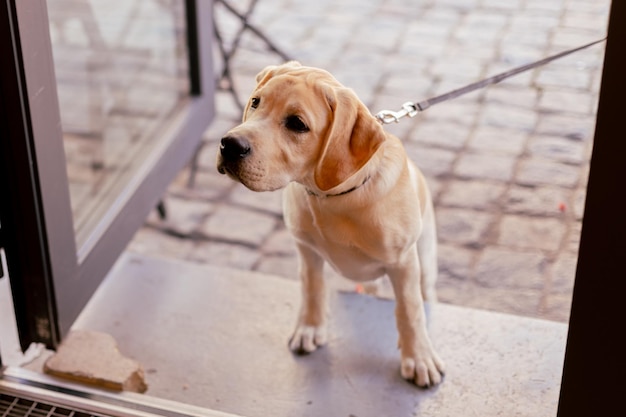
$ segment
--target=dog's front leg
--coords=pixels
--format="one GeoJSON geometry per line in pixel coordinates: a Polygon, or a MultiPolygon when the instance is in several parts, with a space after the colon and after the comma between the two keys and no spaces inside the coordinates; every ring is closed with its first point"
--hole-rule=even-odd
{"type": "Polygon", "coordinates": [[[434,350],[428,335],[426,325],[426,318],[423,299],[420,286],[420,265],[416,250],[412,249],[407,254],[407,259],[400,265],[389,268],[388,273],[393,286],[396,299],[396,318],[399,335],[399,346],[401,353],[401,374],[403,378],[413,381],[420,387],[428,387],[440,383],[442,379],[444,370],[444,364],[434,350]]]}
{"type": "Polygon", "coordinates": [[[302,298],[298,322],[294,333],[289,342],[290,349],[297,353],[304,354],[312,352],[327,343],[327,297],[323,272],[324,261],[316,252],[306,245],[297,243],[299,265],[298,269],[302,287],[302,298]]]}

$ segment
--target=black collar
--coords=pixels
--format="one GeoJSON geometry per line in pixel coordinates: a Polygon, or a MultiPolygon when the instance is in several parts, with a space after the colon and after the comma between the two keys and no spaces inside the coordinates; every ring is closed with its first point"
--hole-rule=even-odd
{"type": "Polygon", "coordinates": [[[345,195],[352,192],[361,187],[372,177],[368,176],[367,176],[361,184],[353,187],[349,189],[336,194],[319,194],[307,188],[306,189],[307,193],[312,196],[319,197],[324,197],[326,198],[331,197],[335,197],[345,195]]]}

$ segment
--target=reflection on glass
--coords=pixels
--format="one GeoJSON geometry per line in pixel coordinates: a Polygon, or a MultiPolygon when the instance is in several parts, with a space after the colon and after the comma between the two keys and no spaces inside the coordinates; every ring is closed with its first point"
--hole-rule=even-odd
{"type": "Polygon", "coordinates": [[[113,203],[155,143],[158,132],[175,112],[188,93],[187,55],[184,22],[184,2],[175,0],[57,0],[48,2],[51,36],[56,75],[72,207],[77,243],[80,247],[106,211],[113,203]]]}

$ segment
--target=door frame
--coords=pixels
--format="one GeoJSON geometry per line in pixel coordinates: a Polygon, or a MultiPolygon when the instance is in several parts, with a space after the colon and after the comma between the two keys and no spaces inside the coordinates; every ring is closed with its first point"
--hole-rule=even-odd
{"type": "Polygon", "coordinates": [[[8,63],[0,68],[1,81],[0,128],[8,134],[0,146],[0,195],[11,197],[0,200],[1,225],[21,345],[24,350],[34,341],[55,349],[99,284],[132,237],[161,198],[167,186],[192,156],[214,115],[214,80],[211,48],[212,34],[212,2],[200,0],[185,0],[189,65],[190,95],[183,107],[161,132],[139,170],[118,196],[82,247],[76,246],[72,215],[47,11],[47,2],[43,0],[3,0],[0,5],[0,56],[9,58],[8,63]]]}

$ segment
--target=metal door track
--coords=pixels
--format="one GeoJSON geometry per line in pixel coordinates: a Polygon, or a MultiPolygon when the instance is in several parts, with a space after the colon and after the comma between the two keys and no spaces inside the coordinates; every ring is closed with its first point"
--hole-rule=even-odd
{"type": "Polygon", "coordinates": [[[0,417],[57,417],[61,416],[76,417],[152,417],[156,416],[177,417],[238,417],[234,415],[134,393],[120,393],[109,391],[92,389],[77,385],[63,382],[45,375],[18,368],[10,368],[0,369],[0,417]]]}

